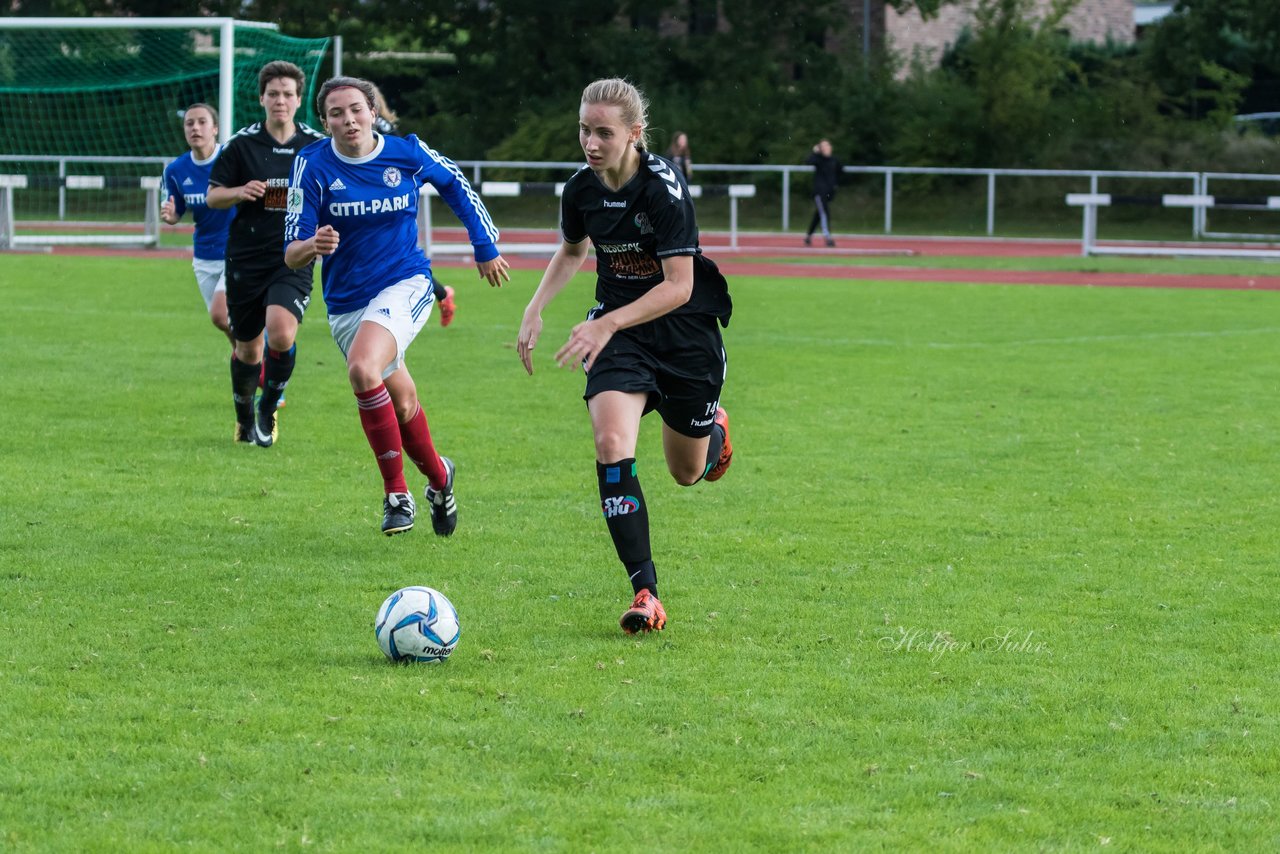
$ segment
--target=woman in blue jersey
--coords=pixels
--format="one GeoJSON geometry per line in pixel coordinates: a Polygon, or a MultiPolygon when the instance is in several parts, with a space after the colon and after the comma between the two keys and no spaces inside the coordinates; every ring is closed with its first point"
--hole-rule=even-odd
{"type": "Polygon", "coordinates": [[[221,147],[217,142],[218,118],[214,108],[204,103],[194,103],[185,110],[183,121],[185,138],[191,150],[170,163],[164,170],[164,185],[167,198],[161,205],[160,215],[165,224],[176,225],[189,208],[194,222],[193,253],[193,270],[212,323],[233,342],[229,328],[226,296],[225,253],[229,227],[234,211],[208,208],[206,201],[210,171],[221,147]]]}
{"type": "Polygon", "coordinates": [[[412,529],[416,505],[405,481],[402,456],[407,456],[429,480],[425,492],[436,535],[451,536],[457,524],[453,463],[436,452],[412,377],[405,366],[405,351],[426,322],[434,302],[430,262],[418,245],[417,210],[421,188],[430,182],[468,230],[480,276],[496,287],[509,278],[508,266],[497,247],[498,232],[482,202],[455,164],[416,138],[376,134],[373,84],[356,78],[339,77],[324,82],[317,96],[317,109],[332,137],[304,147],[295,159],[288,197],[285,232],[285,263],[297,269],[322,256],[322,287],[333,337],[344,355],[363,427],[384,482],[383,531],[387,536],[412,529]]]}
{"type": "Polygon", "coordinates": [[[583,90],[579,114],[579,141],[588,162],[564,184],[561,202],[561,242],[524,313],[517,341],[517,352],[527,372],[533,374],[532,354],[542,330],[542,310],[568,284],[587,258],[588,240],[595,250],[597,304],[554,356],[561,367],[583,366],[586,376],[585,398],[593,429],[601,510],[618,556],[630,580],[635,599],[619,620],[623,630],[631,634],[664,629],[667,614],[657,594],[657,575],[651,552],[648,510],[637,472],[636,450],[642,416],[655,409],[661,416],[663,449],[669,474],[683,486],[721,478],[733,459],[726,412],[719,404],[727,364],[719,327],[728,325],[732,307],[726,283],[715,264],[701,253],[694,210],[685,176],[672,161],[646,151],[646,100],[626,79],[597,80],[583,90]]]}

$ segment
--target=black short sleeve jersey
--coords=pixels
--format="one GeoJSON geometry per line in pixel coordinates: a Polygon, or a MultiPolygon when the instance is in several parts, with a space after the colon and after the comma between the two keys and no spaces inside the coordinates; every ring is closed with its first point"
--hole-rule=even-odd
{"type": "Polygon", "coordinates": [[[288,187],[295,153],[325,135],[299,122],[293,137],[283,145],[273,138],[262,123],[255,123],[237,132],[224,147],[211,172],[209,182],[211,186],[239,187],[254,179],[268,183],[267,193],[259,200],[238,202],[227,242],[227,261],[241,264],[283,264],[283,239],[288,187]]]}
{"type": "Polygon", "coordinates": [[[726,284],[714,262],[702,255],[694,209],[685,177],[669,160],[645,151],[637,174],[617,191],[610,190],[587,166],[579,170],[564,186],[561,203],[561,231],[565,240],[574,244],[589,237],[596,251],[597,279],[596,298],[609,310],[633,301],[664,280],[661,259],[682,255],[693,255],[694,283],[691,299],[672,314],[711,314],[727,325],[732,308],[726,284]]]}

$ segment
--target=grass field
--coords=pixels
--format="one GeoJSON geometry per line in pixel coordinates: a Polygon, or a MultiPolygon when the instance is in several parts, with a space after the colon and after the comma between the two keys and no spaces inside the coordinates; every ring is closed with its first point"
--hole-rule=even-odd
{"type": "Polygon", "coordinates": [[[493,292],[459,269],[443,276],[460,291],[457,322],[425,331],[409,354],[439,447],[458,462],[459,534],[439,541],[425,522],[405,537],[380,537],[380,483],[318,302],[303,327],[279,445],[269,450],[233,446],[225,344],[207,323],[187,262],[0,255],[3,336],[0,501],[0,849],[15,851],[501,850],[588,851],[1126,850],[1274,850],[1280,846],[1280,729],[1276,707],[1280,530],[1280,317],[1277,293],[982,286],[736,277],[726,404],[733,417],[735,464],[723,481],[681,490],[663,473],[656,423],[647,424],[640,455],[669,630],[636,640],[616,629],[630,592],[600,517],[580,375],[554,369],[549,355],[592,301],[585,276],[549,310],[535,377],[525,377],[511,345],[536,273],[493,292]],[[410,583],[438,586],[459,606],[464,636],[452,659],[441,667],[398,667],[385,662],[371,633],[375,609],[390,591],[410,583]]]}

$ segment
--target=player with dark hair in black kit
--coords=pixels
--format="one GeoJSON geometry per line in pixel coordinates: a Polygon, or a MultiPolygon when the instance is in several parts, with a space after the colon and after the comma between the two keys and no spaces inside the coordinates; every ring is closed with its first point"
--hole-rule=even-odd
{"type": "Polygon", "coordinates": [[[296,331],[311,297],[313,265],[293,271],[284,264],[283,242],[288,186],[295,153],[324,135],[293,120],[305,89],[305,75],[299,67],[286,61],[272,61],[259,71],[260,100],[266,118],[237,132],[224,147],[211,172],[207,202],[210,208],[236,208],[227,244],[226,275],[228,314],[234,341],[231,375],[236,424],[234,440],[269,447],[276,439],[276,410],[296,362],[296,331]],[[263,389],[255,410],[254,399],[260,372],[264,373],[263,389]],[[264,360],[264,329],[269,345],[264,360]]]}
{"type": "Polygon", "coordinates": [[[618,555],[631,581],[635,599],[619,621],[628,634],[663,629],[667,614],[657,595],[657,576],[650,548],[648,510],[638,477],[635,457],[641,417],[656,408],[663,421],[663,448],[669,472],[681,486],[720,479],[732,460],[727,414],[719,402],[727,365],[719,325],[727,326],[732,308],[726,282],[714,263],[701,254],[693,206],[683,174],[669,161],[645,150],[646,103],[637,88],[623,79],[593,81],[582,93],[578,133],[588,163],[565,183],[561,205],[561,242],[523,316],[516,347],[526,370],[532,375],[532,353],[542,328],[541,312],[581,267],[590,242],[596,249],[598,303],[554,356],[562,368],[583,364],[587,376],[585,397],[593,428],[602,512],[618,555]]]}

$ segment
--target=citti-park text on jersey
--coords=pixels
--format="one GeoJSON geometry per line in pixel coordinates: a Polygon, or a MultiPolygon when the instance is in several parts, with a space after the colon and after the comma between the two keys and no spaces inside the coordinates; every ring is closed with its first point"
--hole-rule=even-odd
{"type": "Polygon", "coordinates": [[[385,199],[362,200],[346,202],[333,202],[328,205],[328,210],[331,216],[337,217],[358,216],[410,209],[412,198],[412,194],[403,194],[385,199]]]}

